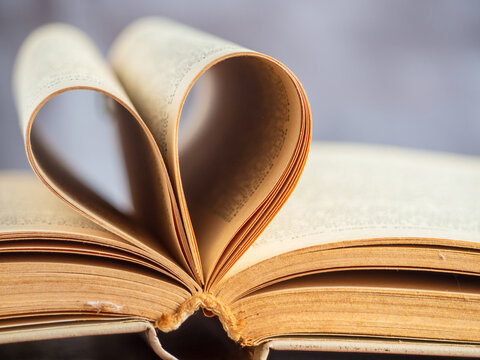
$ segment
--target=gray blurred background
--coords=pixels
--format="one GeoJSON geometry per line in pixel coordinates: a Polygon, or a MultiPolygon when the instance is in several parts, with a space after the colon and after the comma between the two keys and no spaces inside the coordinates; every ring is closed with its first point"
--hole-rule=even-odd
{"type": "Polygon", "coordinates": [[[479,154],[480,116],[480,2],[476,1],[201,1],[177,1],[143,0],[139,1],[91,0],[76,1],[46,0],[0,0],[0,168],[28,168],[11,92],[11,72],[15,54],[24,38],[36,27],[47,22],[60,21],[75,25],[87,32],[105,53],[115,37],[128,23],[141,16],[160,15],[169,17],[277,58],[290,67],[303,83],[310,101],[313,115],[313,134],[315,140],[344,140],[397,145],[474,154],[479,154]]]}
{"type": "MultiPolygon", "coordinates": [[[[89,34],[105,55],[115,36],[129,23],[140,16],[155,15],[166,16],[275,57],[290,67],[304,85],[312,107],[314,140],[341,140],[396,145],[480,155],[480,70],[480,1],[369,1],[190,1],[38,0],[0,0],[0,169],[28,169],[11,90],[11,72],[15,55],[23,39],[36,27],[48,22],[66,22],[77,26],[89,34]]],[[[139,352],[129,352],[130,345],[105,351],[100,349],[110,343],[76,341],[49,344],[43,358],[51,358],[59,349],[56,344],[60,344],[65,358],[108,358],[114,353],[121,358],[138,358],[139,352]]],[[[96,142],[95,152],[86,150],[81,155],[100,172],[100,178],[108,179],[115,176],[109,167],[103,166],[97,156],[100,152],[114,157],[112,140],[102,133],[64,125],[56,128],[58,137],[74,136],[88,138],[88,142],[96,142]]],[[[41,347],[3,347],[3,357],[41,358],[41,347]]],[[[95,117],[81,116],[87,123],[98,121],[95,117]]],[[[77,144],[77,150],[82,150],[82,144],[77,144]]],[[[83,108],[79,102],[74,109],[83,108]]]]}

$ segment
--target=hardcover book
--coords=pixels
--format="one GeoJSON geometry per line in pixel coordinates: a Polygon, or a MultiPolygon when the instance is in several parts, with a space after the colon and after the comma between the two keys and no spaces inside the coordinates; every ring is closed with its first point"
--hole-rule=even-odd
{"type": "Polygon", "coordinates": [[[0,174],[0,343],[72,336],[145,331],[152,347],[161,358],[172,359],[157,340],[156,331],[173,331],[200,308],[208,316],[217,316],[229,337],[244,346],[253,347],[256,358],[266,358],[269,349],[326,350],[480,355],[480,160],[475,157],[363,145],[328,143],[311,144],[311,117],[307,98],[299,81],[287,67],[270,57],[165,19],[145,18],[132,23],[113,42],[107,63],[84,33],[65,24],[50,24],[37,29],[25,41],[18,54],[14,72],[14,90],[27,156],[36,176],[8,171],[0,174]],[[76,90],[102,93],[121,140],[132,203],[130,211],[122,210],[89,185],[49,142],[50,132],[42,128],[41,110],[54,98],[76,90]],[[198,95],[188,136],[179,142],[179,121],[184,101],[195,83],[198,95]]]}

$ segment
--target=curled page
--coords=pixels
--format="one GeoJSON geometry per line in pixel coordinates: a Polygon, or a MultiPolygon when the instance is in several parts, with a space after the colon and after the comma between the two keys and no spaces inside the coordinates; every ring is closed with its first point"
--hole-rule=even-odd
{"type": "Polygon", "coordinates": [[[297,182],[305,164],[311,138],[311,117],[308,101],[301,85],[291,71],[275,59],[207,34],[161,18],[147,18],[134,22],[120,35],[112,47],[111,58],[114,72],[110,69],[84,34],[70,26],[58,24],[47,25],[35,31],[24,43],[17,59],[14,77],[14,88],[29,161],[40,179],[56,194],[81,214],[136,246],[159,255],[159,261],[179,277],[181,272],[177,264],[207,291],[220,280],[265,228],[289,196],[297,182]],[[117,209],[78,178],[48,145],[48,135],[38,131],[39,120],[34,121],[44,104],[67,90],[91,90],[103,94],[110,100],[110,109],[116,119],[122,144],[135,213],[127,214],[117,209]],[[181,111],[187,96],[196,82],[199,96],[191,112],[193,116],[188,135],[179,147],[179,124],[181,111]]]}
{"type": "MultiPolygon", "coordinates": [[[[89,39],[80,31],[70,26],[62,24],[50,24],[35,30],[25,41],[19,52],[14,69],[14,93],[18,109],[20,125],[23,131],[28,159],[34,171],[50,190],[81,214],[108,230],[150,253],[157,259],[160,265],[167,268],[177,277],[182,277],[184,282],[189,282],[188,277],[183,269],[189,270],[185,262],[185,257],[177,239],[178,226],[175,222],[176,203],[162,157],[153,138],[110,68],[89,39]],[[128,128],[130,135],[136,143],[136,161],[142,163],[145,169],[142,173],[149,176],[149,185],[148,204],[143,204],[144,208],[138,210],[146,221],[140,223],[115,208],[77,178],[48,145],[48,133],[43,136],[37,131],[38,123],[34,120],[43,106],[51,99],[67,91],[74,90],[93,91],[103,94],[114,102],[120,128],[128,128]],[[151,214],[149,218],[144,214],[151,214]]],[[[70,121],[68,117],[61,121],[70,121]]],[[[89,139],[85,139],[86,147],[89,139]]]]}
{"type": "Polygon", "coordinates": [[[184,247],[190,248],[196,267],[202,267],[207,289],[226,272],[262,231],[279,209],[293,189],[304,166],[309,147],[311,123],[309,106],[301,84],[285,66],[272,58],[202,32],[161,18],[146,18],[135,22],[124,30],[112,47],[111,56],[113,67],[126,91],[151,132],[164,158],[179,207],[186,236],[184,247]],[[199,100],[191,111],[193,118],[189,135],[179,148],[178,130],[181,113],[186,97],[198,79],[199,100]]]}

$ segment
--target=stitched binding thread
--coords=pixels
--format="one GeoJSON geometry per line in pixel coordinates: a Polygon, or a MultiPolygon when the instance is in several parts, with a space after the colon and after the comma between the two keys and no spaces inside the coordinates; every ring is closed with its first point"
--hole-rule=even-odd
{"type": "Polygon", "coordinates": [[[209,293],[197,293],[181,305],[173,315],[167,314],[163,314],[155,323],[155,327],[164,332],[168,332],[176,329],[191,315],[202,307],[202,308],[211,312],[218,317],[224,329],[227,333],[229,337],[245,346],[249,346],[253,345],[253,341],[242,336],[240,332],[244,325],[244,321],[238,321],[233,314],[229,307],[209,293]]]}

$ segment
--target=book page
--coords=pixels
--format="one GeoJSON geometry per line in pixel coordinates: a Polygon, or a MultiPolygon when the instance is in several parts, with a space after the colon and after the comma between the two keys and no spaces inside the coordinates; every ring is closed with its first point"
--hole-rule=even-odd
{"type": "Polygon", "coordinates": [[[230,308],[238,322],[245,325],[238,329],[244,342],[256,345],[269,339],[277,339],[284,337],[323,335],[333,337],[345,335],[366,338],[394,338],[401,341],[414,339],[461,342],[478,344],[480,325],[480,292],[478,276],[458,276],[452,274],[427,273],[394,271],[346,271],[307,276],[283,282],[261,290],[251,295],[234,302],[230,308]]]}
{"type": "Polygon", "coordinates": [[[197,269],[202,269],[200,258],[181,183],[178,161],[177,132],[180,111],[191,84],[199,75],[206,65],[224,55],[246,49],[165,19],[145,18],[135,22],[123,31],[112,46],[111,57],[112,65],[120,80],[153,135],[165,161],[180,209],[184,228],[186,232],[186,244],[189,248],[197,269]]]}
{"type": "Polygon", "coordinates": [[[198,286],[193,279],[176,267],[165,261],[161,254],[153,253],[132,244],[127,240],[108,231],[94,222],[79,214],[51,193],[33,174],[24,172],[5,172],[0,175],[0,253],[5,256],[12,252],[19,253],[61,253],[90,255],[107,259],[120,259],[144,266],[171,277],[183,284],[191,291],[198,290],[198,286]]]}
{"type": "Polygon", "coordinates": [[[139,317],[148,319],[153,322],[167,314],[171,316],[191,295],[190,291],[170,277],[153,270],[124,261],[69,254],[31,254],[27,257],[23,254],[2,254],[2,261],[0,265],[0,318],[9,318],[27,316],[64,316],[68,314],[109,316],[114,317],[139,317]]]}
{"type": "Polygon", "coordinates": [[[77,213],[54,196],[30,173],[10,172],[0,174],[0,239],[16,238],[22,235],[33,237],[49,234],[61,237],[75,236],[84,237],[99,237],[113,243],[129,244],[127,241],[117,236],[77,213]]]}
{"type": "Polygon", "coordinates": [[[377,239],[383,243],[410,243],[453,244],[457,242],[470,242],[472,247],[480,247],[480,162],[477,158],[450,154],[438,154],[420,151],[383,147],[325,143],[313,145],[305,171],[291,198],[265,231],[229,272],[228,277],[254,264],[281,254],[305,248],[338,242],[340,247],[342,241],[359,240],[359,244],[370,239],[377,239]]]}
{"type": "MultiPolygon", "coordinates": [[[[14,91],[22,129],[24,133],[28,158],[34,170],[40,178],[50,189],[82,214],[103,227],[127,240],[134,245],[152,253],[157,252],[174,268],[174,261],[188,271],[183,252],[178,243],[173,204],[174,197],[162,157],[151,135],[111,70],[85,35],[71,26],[60,24],[51,24],[38,29],[29,36],[20,50],[16,63],[14,75],[14,91]],[[41,127],[41,123],[33,123],[37,114],[48,100],[66,91],[75,89],[92,90],[104,94],[118,104],[117,114],[121,113],[118,119],[119,126],[128,126],[140,149],[136,155],[135,161],[142,164],[149,170],[143,173],[149,176],[148,188],[142,192],[142,201],[135,201],[137,218],[148,219],[148,224],[155,223],[156,227],[147,228],[136,220],[119,211],[80,181],[69,170],[68,164],[63,164],[51,150],[48,145],[48,134],[42,134],[37,128],[41,127]],[[145,191],[150,191],[149,202],[145,201],[145,191]],[[144,216],[147,211],[151,216],[144,216]]],[[[138,191],[133,191],[134,200],[138,200],[138,191]]],[[[137,186],[139,181],[132,181],[132,186],[137,186]]],[[[63,121],[69,121],[67,116],[63,121]]]]}
{"type": "Polygon", "coordinates": [[[304,162],[304,152],[310,137],[309,111],[305,96],[298,81],[283,65],[268,57],[215,37],[165,19],[151,17],[136,21],[124,30],[112,47],[111,60],[119,79],[152,133],[164,157],[180,208],[189,246],[199,267],[201,261],[204,277],[208,279],[237,251],[243,251],[276,211],[296,181],[304,162]],[[202,101],[192,111],[192,127],[187,140],[178,139],[180,114],[187,95],[197,80],[202,101]]]}

